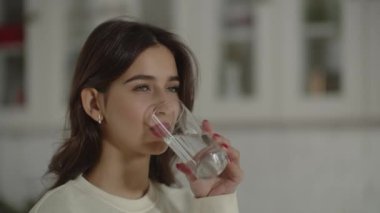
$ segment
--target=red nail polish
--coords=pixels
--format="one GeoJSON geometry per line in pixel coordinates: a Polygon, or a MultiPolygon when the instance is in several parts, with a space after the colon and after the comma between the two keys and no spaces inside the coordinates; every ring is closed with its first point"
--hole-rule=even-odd
{"type": "Polygon", "coordinates": [[[178,163],[177,165],[176,163],[176,168],[181,171],[185,173],[186,174],[190,174],[192,173],[190,169],[184,164],[182,163],[178,163]]]}
{"type": "Polygon", "coordinates": [[[226,149],[230,148],[229,147],[229,145],[225,143],[223,143],[220,145],[226,149]]]}

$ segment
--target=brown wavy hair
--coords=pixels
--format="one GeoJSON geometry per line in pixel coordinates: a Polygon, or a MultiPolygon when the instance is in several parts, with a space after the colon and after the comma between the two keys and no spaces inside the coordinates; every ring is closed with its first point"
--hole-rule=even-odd
{"type": "MultiPolygon", "coordinates": [[[[122,18],[107,21],[101,24],[92,31],[81,50],[76,66],[71,87],[70,97],[68,106],[69,136],[65,141],[58,149],[52,158],[48,168],[48,174],[54,174],[57,178],[52,187],[52,189],[61,185],[94,167],[99,160],[101,152],[102,132],[96,122],[87,115],[82,106],[80,97],[81,91],[85,88],[94,88],[103,93],[106,93],[111,83],[124,73],[131,65],[141,52],[152,46],[159,44],[163,45],[169,49],[174,56],[180,81],[179,97],[190,110],[193,107],[197,69],[195,59],[189,48],[180,41],[176,35],[165,30],[151,25],[126,20],[122,18]]],[[[174,153],[169,149],[161,155],[155,156],[151,156],[149,175],[150,179],[168,185],[174,183],[174,176],[171,170],[171,164],[173,161],[174,153]]]]}

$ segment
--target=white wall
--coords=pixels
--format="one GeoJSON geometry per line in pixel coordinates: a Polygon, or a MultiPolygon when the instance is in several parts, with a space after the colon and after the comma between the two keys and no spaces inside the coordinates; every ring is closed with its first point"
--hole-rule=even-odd
{"type": "MultiPolygon", "coordinates": [[[[312,212],[335,213],[341,212],[350,213],[380,213],[380,170],[378,165],[380,161],[380,127],[328,127],[322,128],[312,127],[296,128],[265,127],[237,128],[218,128],[219,132],[231,139],[232,144],[241,151],[242,166],[245,171],[245,179],[238,191],[239,202],[241,212],[280,213],[312,212]]],[[[60,140],[61,134],[57,132],[45,135],[17,136],[2,133],[0,137],[0,195],[5,197],[15,205],[19,205],[30,196],[36,196],[43,188],[40,178],[44,173],[54,148],[60,140]]]]}
{"type": "Polygon", "coordinates": [[[380,161],[380,137],[379,128],[370,128],[366,129],[356,128],[341,128],[333,129],[328,128],[284,129],[267,129],[235,131],[227,131],[226,133],[241,151],[242,164],[246,172],[246,178],[239,191],[239,198],[242,212],[265,212],[269,213],[276,212],[289,213],[300,212],[353,212],[380,212],[380,171],[377,166],[380,161]]]}
{"type": "Polygon", "coordinates": [[[15,132],[10,134],[8,133],[0,132],[0,198],[4,199],[12,205],[18,208],[24,208],[24,203],[38,196],[41,191],[43,191],[44,187],[41,177],[43,176],[47,169],[48,163],[57,145],[60,141],[60,135],[62,134],[57,132],[53,133],[27,134],[22,134],[15,132]]]}

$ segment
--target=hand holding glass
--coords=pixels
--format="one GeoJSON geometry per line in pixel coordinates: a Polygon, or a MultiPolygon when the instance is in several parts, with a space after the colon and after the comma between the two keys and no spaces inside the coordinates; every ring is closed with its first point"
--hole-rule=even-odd
{"type": "Polygon", "coordinates": [[[213,141],[211,136],[206,132],[202,130],[199,123],[195,118],[191,111],[187,109],[183,103],[178,100],[173,100],[171,101],[161,102],[153,107],[148,113],[149,124],[154,135],[162,138],[165,142],[187,166],[197,178],[205,179],[215,177],[222,173],[228,162],[228,158],[226,153],[217,143],[213,141]]]}

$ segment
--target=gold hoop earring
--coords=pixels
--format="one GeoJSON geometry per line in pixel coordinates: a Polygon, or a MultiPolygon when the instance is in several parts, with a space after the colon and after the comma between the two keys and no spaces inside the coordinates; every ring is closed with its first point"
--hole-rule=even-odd
{"type": "Polygon", "coordinates": [[[97,121],[100,125],[102,122],[102,117],[99,113],[97,121]]]}

